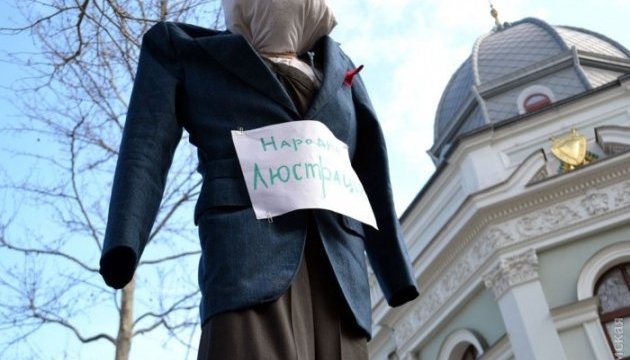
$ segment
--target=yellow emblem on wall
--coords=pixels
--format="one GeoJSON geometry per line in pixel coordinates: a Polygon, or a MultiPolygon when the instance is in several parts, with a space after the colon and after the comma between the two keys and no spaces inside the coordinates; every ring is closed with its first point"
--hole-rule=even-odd
{"type": "Polygon", "coordinates": [[[552,142],[551,152],[560,160],[572,166],[577,166],[582,165],[585,163],[587,152],[587,141],[586,137],[580,134],[573,128],[570,134],[557,138],[552,138],[553,144],[552,142]]]}
{"type": "Polygon", "coordinates": [[[560,164],[559,171],[562,173],[575,169],[576,167],[588,164],[598,159],[598,155],[587,150],[587,141],[586,137],[578,133],[576,129],[572,129],[570,134],[557,138],[551,138],[552,142],[551,153],[560,160],[560,164]]]}

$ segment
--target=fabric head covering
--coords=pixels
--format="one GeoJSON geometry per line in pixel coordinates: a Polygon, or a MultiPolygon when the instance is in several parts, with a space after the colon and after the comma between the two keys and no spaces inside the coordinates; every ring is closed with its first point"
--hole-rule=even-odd
{"type": "Polygon", "coordinates": [[[321,37],[330,33],[336,24],[335,18],[325,0],[222,0],[227,29],[234,33],[242,35],[259,53],[294,53],[301,54],[309,50],[321,37]]]}

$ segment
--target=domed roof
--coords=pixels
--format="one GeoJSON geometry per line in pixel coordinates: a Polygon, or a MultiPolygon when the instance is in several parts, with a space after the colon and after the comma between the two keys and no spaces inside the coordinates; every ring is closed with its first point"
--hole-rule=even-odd
{"type": "Polygon", "coordinates": [[[442,95],[435,118],[434,144],[430,152],[438,162],[448,146],[458,136],[524,113],[522,102],[525,93],[542,93],[553,102],[574,96],[614,80],[623,74],[630,72],[630,52],[620,44],[600,34],[584,29],[565,26],[552,26],[537,18],[526,18],[512,24],[506,24],[479,38],[474,45],[472,53],[453,75],[442,95]]]}

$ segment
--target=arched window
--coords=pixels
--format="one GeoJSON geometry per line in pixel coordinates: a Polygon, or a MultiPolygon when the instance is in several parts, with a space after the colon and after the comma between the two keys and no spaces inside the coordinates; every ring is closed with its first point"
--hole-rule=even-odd
{"type": "Polygon", "coordinates": [[[465,350],[464,354],[462,356],[461,360],[477,360],[478,356],[478,352],[474,345],[470,344],[465,350]]]}
{"type": "Polygon", "coordinates": [[[547,95],[540,93],[536,93],[531,95],[530,95],[524,100],[523,105],[525,112],[533,112],[539,110],[552,103],[551,99],[547,95]]]}
{"type": "Polygon", "coordinates": [[[554,94],[548,87],[541,85],[533,85],[524,89],[517,98],[517,105],[519,114],[523,114],[539,110],[551,104],[556,101],[554,94]]]}
{"type": "Polygon", "coordinates": [[[476,335],[471,331],[467,329],[459,329],[450,334],[444,341],[442,345],[437,360],[476,360],[483,355],[484,348],[477,335],[476,335]]]}
{"type": "Polygon", "coordinates": [[[607,270],[598,280],[595,287],[595,294],[598,296],[600,304],[600,319],[615,359],[630,359],[630,343],[626,339],[630,339],[630,334],[626,333],[625,326],[627,329],[630,324],[630,263],[626,262],[615,266],[607,270]]]}

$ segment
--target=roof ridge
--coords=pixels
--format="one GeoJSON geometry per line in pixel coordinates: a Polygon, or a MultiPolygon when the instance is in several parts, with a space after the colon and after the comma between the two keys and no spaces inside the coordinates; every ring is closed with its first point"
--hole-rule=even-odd
{"type": "Polygon", "coordinates": [[[470,114],[465,112],[469,100],[477,100],[477,105],[481,106],[487,103],[489,113],[494,121],[498,121],[518,110],[518,101],[514,99],[514,109],[507,103],[508,99],[492,99],[487,96],[506,96],[513,97],[515,93],[506,93],[520,86],[548,80],[559,87],[565,86],[571,89],[562,91],[573,94],[588,91],[593,85],[581,61],[581,53],[591,51],[595,55],[601,57],[610,57],[630,62],[630,50],[617,42],[597,32],[577,27],[553,25],[536,17],[527,17],[492,30],[478,37],[473,44],[470,55],[457,69],[452,75],[444,89],[438,104],[434,119],[434,143],[429,151],[432,156],[440,156],[453,140],[453,136],[471,121],[470,114]],[[558,63],[551,66],[541,66],[552,60],[558,63]],[[523,71],[533,72],[526,77],[521,76],[523,71]],[[566,68],[574,68],[573,72],[564,72],[566,68]],[[532,73],[539,67],[543,73],[532,73]],[[496,85],[496,89],[485,85],[496,85]]]}
{"type": "Polygon", "coordinates": [[[584,33],[595,37],[601,40],[609,43],[619,50],[623,53],[630,58],[630,51],[624,46],[618,42],[611,38],[598,32],[583,28],[574,26],[564,25],[556,25],[556,27],[584,33]]]}

